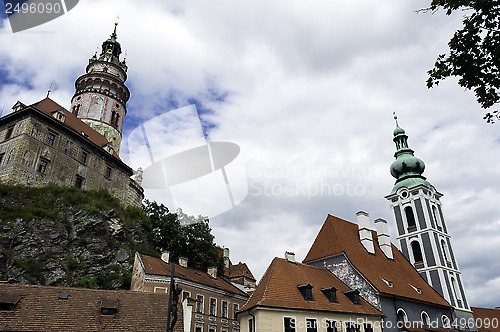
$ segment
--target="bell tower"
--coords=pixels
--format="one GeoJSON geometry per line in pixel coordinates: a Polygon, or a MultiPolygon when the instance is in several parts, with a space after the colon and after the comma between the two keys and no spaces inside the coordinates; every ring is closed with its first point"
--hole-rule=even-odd
{"type": "Polygon", "coordinates": [[[110,142],[109,146],[118,154],[122,138],[123,120],[126,114],[126,104],[130,96],[130,92],[124,84],[127,78],[127,66],[124,58],[120,62],[121,46],[117,39],[116,30],[118,23],[115,23],[114,31],[107,40],[103,42],[100,55],[94,54],[86,68],[86,73],[78,78],[75,83],[76,92],[72,98],[71,105],[71,111],[79,118],[95,130],[103,135],[110,142]]]}
{"type": "MultiPolygon", "coordinates": [[[[393,134],[396,147],[395,159],[390,168],[391,175],[397,179],[391,193],[385,197],[389,202],[397,228],[397,240],[401,251],[424,279],[453,306],[457,321],[467,322],[472,315],[465,293],[460,273],[451,244],[451,239],[445,222],[440,199],[443,195],[436,190],[422,175],[426,166],[422,160],[414,156],[414,151],[408,147],[407,136],[405,132],[398,124],[397,118],[395,115],[396,127],[393,134]]],[[[461,329],[476,329],[474,328],[461,326],[461,329]]]]}

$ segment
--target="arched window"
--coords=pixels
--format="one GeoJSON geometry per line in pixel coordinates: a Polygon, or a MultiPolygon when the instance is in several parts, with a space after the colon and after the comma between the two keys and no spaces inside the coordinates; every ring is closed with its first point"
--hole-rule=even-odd
{"type": "Polygon", "coordinates": [[[422,325],[426,326],[430,326],[430,319],[428,314],[424,311],[422,311],[421,316],[421,321],[422,325]]]}
{"type": "Polygon", "coordinates": [[[460,294],[459,292],[457,280],[453,277],[451,277],[451,281],[453,289],[453,291],[455,298],[457,301],[459,307],[461,307],[462,301],[461,303],[461,298],[459,294],[460,294]]]}
{"type": "Polygon", "coordinates": [[[408,206],[404,209],[406,217],[408,226],[408,229],[411,229],[416,228],[416,224],[414,215],[413,210],[411,206],[408,206]]]}
{"type": "Polygon", "coordinates": [[[442,229],[441,221],[438,214],[436,206],[433,205],[432,207],[432,211],[434,219],[435,220],[437,229],[441,231],[442,229]]]}
{"type": "Polygon", "coordinates": [[[408,318],[406,313],[403,309],[399,308],[397,311],[397,317],[396,315],[398,326],[399,327],[403,327],[406,322],[408,322],[408,318]]]}
{"type": "Polygon", "coordinates": [[[441,318],[443,327],[446,328],[450,328],[450,321],[449,317],[448,317],[444,315],[441,318]]]}
{"type": "Polygon", "coordinates": [[[412,243],[411,241],[411,246],[413,254],[414,262],[416,264],[423,263],[423,258],[421,249],[420,244],[418,241],[413,241],[412,243]]]}
{"type": "Polygon", "coordinates": [[[8,164],[12,162],[14,158],[16,150],[15,152],[15,149],[12,149],[9,154],[7,159],[6,164],[8,164]]]}
{"type": "Polygon", "coordinates": [[[450,261],[449,257],[448,250],[447,246],[444,240],[441,240],[441,247],[443,252],[445,263],[446,265],[450,267],[451,264],[450,261]]]}

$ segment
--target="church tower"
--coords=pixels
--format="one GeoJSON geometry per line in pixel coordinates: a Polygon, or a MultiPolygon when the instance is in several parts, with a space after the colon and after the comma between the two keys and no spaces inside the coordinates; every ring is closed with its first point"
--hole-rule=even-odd
{"type": "Polygon", "coordinates": [[[408,137],[403,129],[399,127],[396,115],[396,128],[393,134],[396,147],[395,159],[390,168],[391,175],[397,180],[390,194],[385,197],[389,201],[397,227],[397,239],[401,251],[414,266],[422,277],[454,307],[455,317],[458,321],[472,319],[472,313],[466,298],[460,272],[451,245],[451,238],[448,232],[442,210],[440,198],[443,196],[422,175],[426,166],[422,160],[414,156],[414,151],[408,147],[407,141],[408,137]]]}
{"type": "Polygon", "coordinates": [[[124,83],[127,78],[127,66],[124,59],[120,62],[121,46],[117,39],[116,29],[118,23],[115,23],[115,28],[109,39],[103,42],[100,55],[94,54],[86,68],[86,73],[78,78],[75,83],[76,91],[72,99],[71,106],[71,111],[80,119],[105,137],[110,142],[109,147],[118,153],[121,144],[123,125],[123,120],[126,114],[126,103],[131,95],[124,83]]]}

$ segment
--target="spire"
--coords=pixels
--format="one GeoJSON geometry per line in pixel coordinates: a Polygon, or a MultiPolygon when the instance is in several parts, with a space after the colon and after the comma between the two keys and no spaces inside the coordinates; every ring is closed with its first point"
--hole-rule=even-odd
{"type": "Polygon", "coordinates": [[[396,123],[396,127],[393,133],[393,140],[396,146],[396,151],[394,155],[396,159],[391,165],[390,170],[392,176],[397,179],[392,191],[391,194],[395,193],[400,187],[404,187],[411,188],[420,185],[430,186],[430,184],[423,175],[425,168],[425,163],[420,159],[414,156],[414,151],[408,147],[407,141],[408,137],[405,133],[405,130],[399,126],[396,114],[394,112],[394,118],[396,123]]]}
{"type": "Polygon", "coordinates": [[[98,57],[95,55],[90,59],[90,63],[97,61],[101,61],[110,62],[115,64],[121,67],[126,71],[127,67],[124,61],[120,61],[120,54],[122,53],[120,44],[117,40],[117,28],[118,22],[114,22],[114,28],[113,32],[110,36],[110,38],[103,42],[100,55],[98,57]]]}

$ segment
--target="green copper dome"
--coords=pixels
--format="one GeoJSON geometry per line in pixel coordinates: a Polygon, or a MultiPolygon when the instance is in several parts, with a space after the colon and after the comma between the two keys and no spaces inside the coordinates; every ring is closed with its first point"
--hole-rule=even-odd
{"type": "Polygon", "coordinates": [[[396,128],[394,131],[394,136],[393,141],[395,142],[397,151],[394,155],[396,159],[392,164],[390,168],[390,172],[393,177],[397,179],[391,194],[395,193],[400,187],[404,187],[411,188],[420,185],[430,186],[430,184],[423,175],[425,168],[425,163],[420,159],[414,156],[414,151],[408,147],[407,141],[408,137],[405,133],[404,129],[400,128],[397,121],[397,116],[393,115],[396,122],[396,128]]]}

